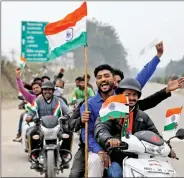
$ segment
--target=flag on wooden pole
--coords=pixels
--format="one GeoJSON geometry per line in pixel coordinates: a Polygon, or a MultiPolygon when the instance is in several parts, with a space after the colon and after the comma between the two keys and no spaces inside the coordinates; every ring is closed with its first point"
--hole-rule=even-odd
{"type": "Polygon", "coordinates": [[[73,12],[69,14],[64,18],[56,22],[50,23],[47,24],[44,31],[45,35],[48,40],[50,49],[50,53],[48,56],[48,60],[52,60],[57,58],[66,53],[81,46],[83,46],[87,45],[87,34],[86,30],[87,22],[87,4],[85,1],[80,7],[73,12]]]}

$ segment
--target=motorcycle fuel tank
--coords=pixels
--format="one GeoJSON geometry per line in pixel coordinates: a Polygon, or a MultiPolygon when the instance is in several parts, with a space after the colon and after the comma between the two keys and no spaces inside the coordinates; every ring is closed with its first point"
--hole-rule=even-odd
{"type": "Polygon", "coordinates": [[[45,116],[41,117],[42,123],[42,125],[46,128],[53,128],[58,125],[58,117],[52,115],[50,116],[45,116]]]}

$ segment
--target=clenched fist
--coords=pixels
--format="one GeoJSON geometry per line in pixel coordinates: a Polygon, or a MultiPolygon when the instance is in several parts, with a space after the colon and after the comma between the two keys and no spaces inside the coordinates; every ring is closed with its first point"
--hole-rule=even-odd
{"type": "Polygon", "coordinates": [[[89,121],[90,115],[90,111],[84,111],[82,114],[81,122],[84,123],[89,121]]]}
{"type": "Polygon", "coordinates": [[[156,44],[156,47],[155,45],[157,52],[157,56],[160,58],[163,54],[164,50],[163,41],[159,42],[161,43],[156,44]]]}
{"type": "Polygon", "coordinates": [[[21,69],[20,68],[16,68],[15,75],[16,73],[16,78],[20,78],[21,73],[21,69]]]}
{"type": "Polygon", "coordinates": [[[120,146],[120,140],[115,138],[112,138],[107,141],[110,145],[112,147],[116,147],[120,146]]]}

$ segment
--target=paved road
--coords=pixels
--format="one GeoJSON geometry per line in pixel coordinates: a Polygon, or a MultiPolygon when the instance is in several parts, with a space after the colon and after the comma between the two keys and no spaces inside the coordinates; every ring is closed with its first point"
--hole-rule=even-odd
{"type": "MultiPolygon", "coordinates": [[[[15,136],[17,130],[18,120],[19,116],[21,112],[17,108],[17,102],[11,102],[13,103],[8,103],[3,107],[2,112],[2,158],[2,177],[43,177],[38,173],[34,172],[34,171],[29,169],[30,165],[27,161],[27,155],[23,151],[21,144],[12,142],[12,140],[15,136]]],[[[170,108],[175,107],[179,107],[184,105],[184,95],[176,93],[173,93],[171,98],[164,101],[159,105],[153,109],[148,111],[147,112],[155,123],[158,128],[162,133],[163,127],[165,120],[165,111],[170,108]]],[[[179,161],[172,160],[171,162],[173,166],[181,176],[184,176],[184,156],[183,152],[184,148],[184,142],[178,141],[174,141],[173,147],[175,148],[177,154],[180,159],[179,161]]],[[[164,86],[157,84],[148,84],[145,88],[143,98],[163,88],[164,86]]],[[[184,128],[184,110],[180,122],[180,127],[184,128]]],[[[77,149],[77,136],[74,141],[73,152],[74,154],[77,149]]],[[[59,176],[67,177],[70,171],[65,170],[64,174],[59,176]]]]}

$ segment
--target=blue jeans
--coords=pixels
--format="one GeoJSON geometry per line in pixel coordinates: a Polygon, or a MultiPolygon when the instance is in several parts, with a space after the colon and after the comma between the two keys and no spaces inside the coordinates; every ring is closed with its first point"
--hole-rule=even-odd
{"type": "Polygon", "coordinates": [[[18,128],[18,133],[20,133],[21,135],[22,131],[22,126],[23,118],[25,113],[22,113],[20,116],[18,128]]]}
{"type": "Polygon", "coordinates": [[[108,168],[107,173],[108,177],[111,178],[122,178],[123,177],[122,173],[122,169],[120,165],[116,162],[112,162],[110,167],[108,168]]]}

